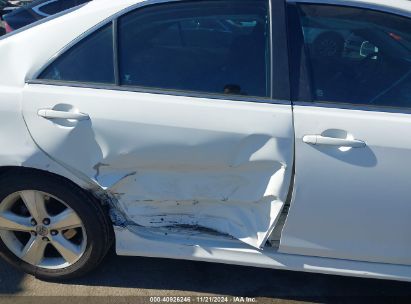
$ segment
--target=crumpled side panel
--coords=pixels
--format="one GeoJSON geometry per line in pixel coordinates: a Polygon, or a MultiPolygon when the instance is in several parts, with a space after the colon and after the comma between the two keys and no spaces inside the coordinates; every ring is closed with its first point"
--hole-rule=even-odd
{"type": "Polygon", "coordinates": [[[266,143],[252,147],[248,139],[236,146],[240,149],[229,162],[217,169],[207,168],[192,168],[186,167],[184,171],[174,170],[158,170],[142,169],[125,174],[116,174],[111,172],[112,164],[101,164],[96,168],[96,179],[106,190],[117,198],[122,210],[133,223],[146,227],[192,227],[201,229],[206,228],[234,237],[252,246],[259,248],[263,247],[279,216],[284,205],[283,197],[284,188],[289,184],[284,182],[288,174],[287,165],[269,158],[269,153],[279,142],[273,138],[266,138],[266,143]]]}
{"type": "Polygon", "coordinates": [[[236,238],[252,246],[262,248],[276,222],[288,193],[291,177],[294,143],[291,105],[211,99],[148,93],[30,85],[24,91],[24,115],[32,135],[38,145],[52,157],[74,172],[87,177],[102,188],[111,199],[111,205],[127,225],[138,225],[146,227],[174,227],[196,229],[207,229],[236,238]],[[87,113],[91,119],[76,123],[46,120],[38,116],[36,111],[41,108],[50,108],[87,113]]]}

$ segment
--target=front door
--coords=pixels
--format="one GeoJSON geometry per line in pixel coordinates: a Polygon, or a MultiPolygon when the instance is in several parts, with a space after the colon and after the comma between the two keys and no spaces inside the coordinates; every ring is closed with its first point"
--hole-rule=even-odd
{"type": "MultiPolygon", "coordinates": [[[[411,113],[411,20],[401,16],[360,8],[307,4],[302,4],[297,7],[303,34],[306,54],[310,68],[313,101],[305,100],[301,97],[303,91],[295,92],[294,116],[296,139],[296,165],[295,194],[281,239],[280,252],[399,264],[411,264],[411,243],[409,235],[411,228],[411,113]]],[[[294,38],[294,52],[298,53],[298,39],[294,38]]],[[[295,56],[294,60],[300,59],[305,56],[295,56]]],[[[298,79],[303,79],[302,74],[297,74],[298,79]]],[[[290,16],[294,8],[290,7],[290,16]]]]}

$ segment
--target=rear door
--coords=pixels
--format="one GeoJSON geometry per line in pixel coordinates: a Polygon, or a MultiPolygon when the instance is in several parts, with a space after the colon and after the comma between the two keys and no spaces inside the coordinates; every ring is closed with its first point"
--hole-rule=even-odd
{"type": "MultiPolygon", "coordinates": [[[[280,77],[287,74],[287,59],[281,58],[285,43],[283,18],[275,18],[278,39],[273,42],[270,36],[271,22],[268,1],[224,0],[195,2],[183,1],[140,7],[93,31],[61,54],[33,81],[26,85],[23,98],[23,114],[34,140],[52,158],[76,174],[99,184],[116,202],[119,209],[132,223],[147,227],[169,227],[184,230],[200,229],[234,237],[255,247],[262,247],[275,224],[283,206],[290,184],[293,159],[293,133],[291,105],[286,96],[288,78],[280,77]]],[[[283,9],[283,1],[275,1],[276,5],[283,9]]]]}
{"type": "Polygon", "coordinates": [[[360,7],[352,7],[333,5],[302,4],[289,9],[294,29],[290,40],[293,44],[294,86],[294,115],[296,139],[296,163],[295,194],[282,236],[280,251],[285,252],[357,260],[402,264],[411,264],[411,243],[409,239],[411,207],[410,193],[411,185],[411,113],[411,20],[406,17],[360,7]],[[311,83],[307,82],[307,66],[311,76],[311,83]],[[306,91],[307,84],[311,84],[312,92],[306,91]]]}

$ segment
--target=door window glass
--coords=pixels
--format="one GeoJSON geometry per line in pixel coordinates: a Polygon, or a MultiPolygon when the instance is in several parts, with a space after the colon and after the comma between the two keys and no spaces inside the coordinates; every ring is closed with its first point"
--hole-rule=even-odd
{"type": "Polygon", "coordinates": [[[318,101],[340,102],[358,104],[400,107],[411,107],[411,20],[406,18],[386,13],[363,9],[337,6],[317,5],[299,5],[300,20],[302,24],[305,44],[311,68],[313,91],[314,98],[318,101]]]}
{"type": "Polygon", "coordinates": [[[46,68],[39,78],[43,79],[63,81],[88,82],[93,83],[114,83],[113,43],[112,30],[111,23],[82,40],[77,44],[55,60],[53,63],[46,68]]]}
{"type": "Polygon", "coordinates": [[[269,35],[267,2],[259,0],[253,1],[209,1],[163,4],[136,10],[119,19],[119,61],[120,81],[122,85],[191,91],[259,96],[269,96],[269,35]]]}

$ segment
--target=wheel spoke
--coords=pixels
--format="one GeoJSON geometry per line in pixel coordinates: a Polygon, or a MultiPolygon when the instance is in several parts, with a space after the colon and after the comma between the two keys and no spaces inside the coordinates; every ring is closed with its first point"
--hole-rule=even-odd
{"type": "Polygon", "coordinates": [[[75,262],[79,257],[81,254],[81,247],[74,244],[66,239],[62,235],[58,235],[51,240],[51,243],[66,261],[67,262],[71,264],[75,262]]]}
{"type": "Polygon", "coordinates": [[[19,259],[34,266],[49,269],[60,269],[76,263],[84,253],[87,243],[87,237],[82,221],[75,211],[65,202],[45,192],[33,190],[23,190],[12,193],[0,202],[0,233],[2,240],[7,248],[13,252],[19,259]],[[49,253],[56,253],[48,256],[48,245],[53,246],[56,252],[52,251],[49,253]],[[64,210],[57,214],[53,212],[50,214],[47,209],[49,206],[51,210],[64,210]],[[27,206],[27,211],[23,205],[27,206]],[[83,233],[79,233],[80,228],[83,233]],[[50,201],[49,202],[49,198],[54,198],[50,201]],[[48,204],[54,204],[50,207],[48,204]]]}
{"type": "Polygon", "coordinates": [[[26,262],[31,264],[34,265],[39,265],[42,260],[44,257],[44,252],[47,244],[48,243],[43,241],[40,237],[36,237],[32,236],[28,242],[24,247],[21,253],[20,258],[26,262]]]}
{"type": "Polygon", "coordinates": [[[40,222],[44,219],[49,217],[45,204],[45,199],[43,194],[37,191],[34,191],[28,190],[26,191],[22,191],[21,190],[20,195],[22,199],[29,211],[31,215],[38,223],[40,222]]]}
{"type": "Polygon", "coordinates": [[[30,219],[25,217],[19,216],[9,211],[4,212],[0,213],[0,230],[21,231],[25,231],[27,232],[33,229],[33,228],[30,223],[30,219]]]}
{"type": "Polygon", "coordinates": [[[59,230],[63,230],[81,227],[82,223],[80,219],[74,211],[68,208],[59,214],[51,218],[51,222],[50,229],[59,230]]]}

